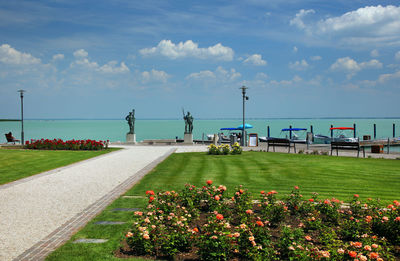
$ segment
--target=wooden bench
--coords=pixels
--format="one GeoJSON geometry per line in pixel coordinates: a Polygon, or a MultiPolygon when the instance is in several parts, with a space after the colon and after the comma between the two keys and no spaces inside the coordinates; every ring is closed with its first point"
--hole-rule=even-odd
{"type": "Polygon", "coordinates": [[[357,150],[357,157],[359,157],[359,153],[361,149],[363,152],[363,156],[365,159],[365,150],[364,146],[360,146],[360,143],[358,142],[346,142],[336,141],[332,141],[331,144],[331,156],[333,152],[333,150],[336,150],[338,157],[338,150],[357,150]]]}
{"type": "Polygon", "coordinates": [[[288,153],[290,153],[290,149],[293,144],[295,154],[296,152],[296,148],[295,143],[292,142],[288,139],[272,138],[267,140],[267,153],[269,150],[269,146],[272,146],[273,148],[274,153],[275,151],[275,146],[280,147],[288,147],[288,153]]]}

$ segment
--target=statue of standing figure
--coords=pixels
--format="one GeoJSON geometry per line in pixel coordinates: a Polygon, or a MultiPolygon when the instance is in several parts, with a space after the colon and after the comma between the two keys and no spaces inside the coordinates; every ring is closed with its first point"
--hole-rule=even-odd
{"type": "Polygon", "coordinates": [[[192,133],[193,129],[193,116],[189,113],[191,112],[187,112],[186,116],[183,109],[183,118],[185,122],[185,133],[190,134],[192,133]]]}
{"type": "Polygon", "coordinates": [[[129,112],[129,115],[125,116],[127,117],[125,118],[128,123],[130,130],[128,133],[131,134],[135,134],[134,130],[135,124],[135,109],[133,109],[132,112],[129,112]]]}

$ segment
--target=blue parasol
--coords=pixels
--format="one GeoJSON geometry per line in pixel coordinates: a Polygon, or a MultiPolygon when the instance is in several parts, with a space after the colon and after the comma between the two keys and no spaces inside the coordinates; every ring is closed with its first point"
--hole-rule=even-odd
{"type": "MultiPolygon", "coordinates": [[[[253,126],[249,124],[246,123],[245,125],[245,129],[253,128],[253,126]]],[[[243,128],[243,124],[242,124],[236,128],[239,130],[242,130],[243,128]]]]}
{"type": "Polygon", "coordinates": [[[280,131],[299,131],[308,130],[305,128],[285,128],[280,131]]]}

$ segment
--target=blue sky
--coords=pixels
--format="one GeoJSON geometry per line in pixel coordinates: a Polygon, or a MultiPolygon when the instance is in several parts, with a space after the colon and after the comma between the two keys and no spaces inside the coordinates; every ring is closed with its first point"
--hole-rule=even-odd
{"type": "Polygon", "coordinates": [[[246,104],[246,115],[253,118],[302,117],[399,117],[400,77],[400,4],[396,1],[379,1],[358,0],[320,1],[304,0],[179,1],[156,0],[76,1],[72,0],[36,1],[0,1],[0,118],[19,118],[20,112],[19,88],[27,90],[24,100],[25,118],[122,118],[134,107],[138,118],[181,118],[181,108],[191,111],[195,118],[240,118],[242,111],[240,86],[247,85],[249,100],[246,104]]]}

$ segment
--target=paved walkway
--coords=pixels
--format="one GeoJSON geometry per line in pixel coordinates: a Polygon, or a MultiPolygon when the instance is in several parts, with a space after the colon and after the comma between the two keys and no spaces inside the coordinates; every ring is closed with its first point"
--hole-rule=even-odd
{"type": "MultiPolygon", "coordinates": [[[[71,235],[82,227],[110,203],[127,190],[143,176],[165,158],[176,150],[176,147],[166,146],[126,146],[125,149],[37,175],[4,185],[0,186],[0,260],[40,260],[68,239],[71,235]]],[[[191,150],[189,147],[182,150],[191,150]]],[[[195,150],[195,146],[191,149],[195,150]]]]}

